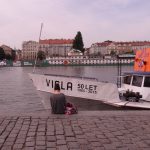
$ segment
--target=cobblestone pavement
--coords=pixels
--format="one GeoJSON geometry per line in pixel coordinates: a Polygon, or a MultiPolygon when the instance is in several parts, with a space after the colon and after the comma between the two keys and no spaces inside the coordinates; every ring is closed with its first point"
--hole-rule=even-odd
{"type": "Polygon", "coordinates": [[[49,150],[116,150],[141,150],[150,149],[150,112],[144,112],[138,111],[135,113],[122,113],[118,111],[112,113],[111,111],[109,112],[103,112],[95,115],[81,114],[66,116],[68,115],[45,115],[39,116],[35,115],[29,116],[10,116],[4,117],[0,116],[0,144],[1,150],[49,150]]]}

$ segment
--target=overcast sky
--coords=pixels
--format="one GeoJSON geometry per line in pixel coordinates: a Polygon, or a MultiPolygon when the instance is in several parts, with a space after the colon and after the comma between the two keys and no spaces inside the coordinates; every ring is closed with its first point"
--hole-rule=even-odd
{"type": "Polygon", "coordinates": [[[85,47],[89,47],[92,43],[101,42],[105,40],[124,41],[146,40],[150,40],[150,0],[0,0],[0,45],[5,44],[13,48],[22,48],[22,41],[33,40],[38,41],[41,23],[44,23],[41,39],[69,38],[71,39],[75,37],[77,31],[81,31],[85,47]]]}

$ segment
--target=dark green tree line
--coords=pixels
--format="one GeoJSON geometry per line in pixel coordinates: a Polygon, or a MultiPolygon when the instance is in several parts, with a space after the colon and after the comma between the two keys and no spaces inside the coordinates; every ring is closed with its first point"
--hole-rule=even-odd
{"type": "Polygon", "coordinates": [[[3,48],[0,47],[0,60],[6,59],[5,58],[5,53],[3,49],[3,48]]]}

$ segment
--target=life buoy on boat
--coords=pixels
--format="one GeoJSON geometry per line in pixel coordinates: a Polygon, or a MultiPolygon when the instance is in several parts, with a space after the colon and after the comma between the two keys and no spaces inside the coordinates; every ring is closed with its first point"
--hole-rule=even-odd
{"type": "Polygon", "coordinates": [[[64,60],[64,65],[68,65],[70,63],[66,60],[64,60]]]}
{"type": "Polygon", "coordinates": [[[136,58],[135,60],[137,64],[138,62],[138,67],[144,67],[145,64],[146,66],[146,61],[143,60],[145,59],[138,59],[136,58]]]}
{"type": "Polygon", "coordinates": [[[134,66],[134,71],[139,71],[150,72],[150,48],[149,48],[142,50],[138,50],[136,53],[135,61],[134,66]]]}

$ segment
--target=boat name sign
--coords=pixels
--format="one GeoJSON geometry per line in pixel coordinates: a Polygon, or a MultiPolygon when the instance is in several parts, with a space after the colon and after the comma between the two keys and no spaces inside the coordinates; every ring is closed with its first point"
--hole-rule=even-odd
{"type": "MultiPolygon", "coordinates": [[[[73,83],[71,82],[66,82],[58,80],[50,80],[46,78],[46,83],[47,87],[51,87],[53,89],[55,84],[58,83],[60,86],[61,90],[63,90],[72,91],[73,89],[73,83]]],[[[97,85],[93,85],[81,83],[78,83],[77,86],[77,91],[82,92],[84,92],[96,94],[97,92],[97,85]]]]}

